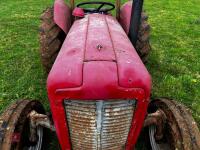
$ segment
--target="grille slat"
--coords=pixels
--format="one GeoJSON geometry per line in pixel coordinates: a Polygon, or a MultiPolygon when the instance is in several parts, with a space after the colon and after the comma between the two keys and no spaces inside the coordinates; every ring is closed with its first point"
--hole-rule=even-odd
{"type": "Polygon", "coordinates": [[[75,150],[120,150],[124,149],[130,128],[133,115],[136,103],[136,100],[126,100],[94,101],[85,101],[69,100],[65,100],[64,103],[69,130],[72,147],[75,150]]]}

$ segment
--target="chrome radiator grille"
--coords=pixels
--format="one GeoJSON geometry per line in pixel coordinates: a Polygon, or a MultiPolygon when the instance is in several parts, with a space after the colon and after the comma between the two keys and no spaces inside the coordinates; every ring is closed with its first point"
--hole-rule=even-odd
{"type": "Polygon", "coordinates": [[[64,102],[66,113],[67,119],[70,135],[71,142],[73,150],[122,150],[124,149],[131,124],[136,102],[135,100],[131,100],[123,101],[119,100],[101,101],[83,101],[69,100],[65,100],[64,102]]]}

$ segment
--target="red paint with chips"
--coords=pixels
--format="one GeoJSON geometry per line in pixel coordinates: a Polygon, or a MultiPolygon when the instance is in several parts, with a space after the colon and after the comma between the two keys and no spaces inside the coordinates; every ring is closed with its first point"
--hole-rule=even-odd
{"type": "Polygon", "coordinates": [[[143,125],[144,119],[147,113],[147,107],[149,102],[151,86],[151,78],[148,72],[126,34],[122,27],[114,17],[106,15],[96,14],[90,14],[81,19],[74,22],[67,36],[56,60],[48,77],[47,86],[53,118],[58,138],[62,149],[67,150],[71,149],[69,133],[63,105],[64,99],[89,100],[94,100],[127,99],[137,99],[137,107],[133,117],[132,123],[126,146],[126,150],[132,150],[136,143],[138,137],[143,125]]]}

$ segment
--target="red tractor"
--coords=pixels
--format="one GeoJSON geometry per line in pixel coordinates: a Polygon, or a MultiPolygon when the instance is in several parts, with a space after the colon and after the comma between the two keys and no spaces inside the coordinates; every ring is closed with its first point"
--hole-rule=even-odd
{"type": "Polygon", "coordinates": [[[150,101],[151,85],[151,77],[144,64],[147,60],[150,49],[149,39],[150,31],[150,27],[148,24],[148,18],[142,10],[143,0],[128,1],[121,8],[120,0],[116,0],[116,5],[108,2],[96,1],[82,2],[75,6],[74,1],[70,0],[70,7],[62,0],[55,0],[54,7],[46,10],[41,17],[42,23],[40,29],[41,57],[44,68],[49,73],[47,83],[48,96],[52,113],[52,117],[46,114],[44,108],[38,101],[26,100],[18,101],[10,106],[0,117],[0,150],[40,150],[49,144],[44,142],[49,137],[45,137],[48,130],[56,131],[60,146],[62,150],[133,150],[140,135],[141,140],[138,150],[143,148],[139,147],[144,144],[147,150],[200,150],[200,135],[199,130],[190,112],[182,105],[170,99],[164,98],[160,98],[150,101]],[[111,11],[116,8],[116,18],[111,15],[111,11]]]}

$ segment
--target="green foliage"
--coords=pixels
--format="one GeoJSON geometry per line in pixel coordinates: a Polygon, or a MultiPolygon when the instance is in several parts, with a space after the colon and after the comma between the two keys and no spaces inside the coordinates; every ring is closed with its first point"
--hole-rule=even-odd
{"type": "MultiPolygon", "coordinates": [[[[153,82],[153,88],[152,93],[153,97],[158,97],[162,96],[174,98],[191,108],[194,116],[199,125],[200,123],[200,43],[200,18],[199,11],[200,9],[199,0],[191,0],[185,1],[175,0],[171,1],[165,0],[150,0],[145,2],[145,9],[148,13],[150,18],[149,18],[152,29],[151,44],[152,42],[152,52],[147,66],[152,76],[153,82]]],[[[45,104],[47,108],[49,107],[45,84],[46,79],[40,63],[38,38],[39,16],[45,8],[53,5],[53,0],[0,0],[0,111],[3,111],[5,107],[14,101],[21,98],[38,99],[45,104]]]]}

